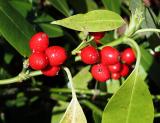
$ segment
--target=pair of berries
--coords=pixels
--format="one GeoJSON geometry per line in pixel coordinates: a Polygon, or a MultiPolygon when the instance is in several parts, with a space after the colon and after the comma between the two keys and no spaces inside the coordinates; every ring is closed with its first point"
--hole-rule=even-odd
{"type": "Polygon", "coordinates": [[[130,48],[125,49],[121,54],[120,54],[118,50],[110,46],[107,46],[103,48],[100,52],[99,54],[99,52],[95,47],[91,46],[87,46],[81,50],[81,59],[84,63],[88,64],[92,64],[93,65],[91,69],[91,73],[93,77],[97,80],[101,82],[104,82],[110,79],[111,78],[117,80],[121,77],[125,77],[128,75],[129,71],[129,66],[127,65],[130,65],[134,63],[136,59],[134,51],[130,48]],[[97,63],[99,64],[96,64],[97,63]]]}
{"type": "Polygon", "coordinates": [[[32,36],[31,40],[30,38],[29,46],[32,51],[32,53],[29,58],[29,64],[32,69],[37,70],[41,70],[44,75],[49,76],[56,76],[60,69],[60,65],[62,65],[65,61],[67,58],[66,50],[62,47],[58,46],[54,46],[48,47],[49,45],[49,39],[47,34],[43,32],[39,32],[32,36]]]}

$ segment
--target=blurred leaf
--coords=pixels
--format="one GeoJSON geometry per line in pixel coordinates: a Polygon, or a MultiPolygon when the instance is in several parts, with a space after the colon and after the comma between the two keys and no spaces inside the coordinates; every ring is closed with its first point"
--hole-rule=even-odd
{"type": "Polygon", "coordinates": [[[139,73],[143,81],[144,80],[145,80],[147,76],[147,73],[141,64],[140,63],[139,69],[139,73]]]}
{"type": "Polygon", "coordinates": [[[86,0],[87,10],[90,11],[98,9],[98,7],[96,3],[96,2],[93,1],[95,0],[86,0]]]}
{"type": "Polygon", "coordinates": [[[106,9],[113,11],[119,14],[120,14],[120,12],[121,0],[102,0],[102,2],[104,5],[106,9]]]}
{"type": "Polygon", "coordinates": [[[120,87],[120,81],[118,80],[110,80],[106,82],[107,86],[107,93],[113,93],[117,92],[117,91],[120,87]]]}
{"type": "MultiPolygon", "coordinates": [[[[141,25],[141,28],[145,28],[143,29],[148,28],[156,28],[157,21],[156,20],[156,16],[152,10],[153,9],[147,8],[145,8],[144,11],[144,15],[143,15],[144,17],[143,21],[141,25]]],[[[148,37],[154,33],[152,32],[145,32],[146,36],[148,37]]]]}
{"type": "MultiPolygon", "coordinates": [[[[125,81],[118,91],[114,94],[107,104],[103,113],[102,119],[102,123],[145,123],[151,123],[153,122],[154,114],[154,110],[151,96],[147,86],[146,85],[144,81],[141,77],[140,70],[140,61],[137,61],[135,69],[132,72],[129,76],[125,81]],[[119,118],[114,118],[117,117],[119,118]],[[138,114],[137,112],[138,110],[138,114]]],[[[141,56],[136,56],[139,57],[141,56]]]]}
{"type": "Polygon", "coordinates": [[[70,16],[70,11],[67,3],[66,0],[49,0],[54,7],[63,14],[67,17],[70,16]]]}
{"type": "Polygon", "coordinates": [[[133,14],[135,13],[136,9],[140,12],[143,12],[144,10],[144,6],[142,0],[130,0],[129,4],[129,8],[133,14]]]}
{"type": "Polygon", "coordinates": [[[68,105],[68,103],[67,102],[59,101],[57,105],[53,107],[52,114],[51,123],[59,123],[68,105]]]}
{"type": "Polygon", "coordinates": [[[92,109],[92,116],[94,120],[94,123],[101,123],[101,116],[97,115],[97,113],[95,113],[92,109]]]}
{"type": "Polygon", "coordinates": [[[23,17],[23,16],[18,13],[8,2],[4,0],[0,0],[0,19],[1,17],[0,26],[0,31],[1,33],[8,42],[18,51],[21,55],[26,56],[30,55],[30,51],[29,49],[28,42],[31,37],[34,33],[34,31],[31,26],[23,17]]]}
{"type": "Polygon", "coordinates": [[[87,7],[86,0],[68,0],[69,4],[70,4],[74,11],[74,13],[86,13],[88,11],[87,7]]]}
{"type": "Polygon", "coordinates": [[[88,88],[87,85],[88,87],[88,82],[92,80],[92,76],[90,72],[89,73],[90,67],[91,66],[87,66],[85,67],[78,73],[73,77],[74,87],[77,89],[88,89],[88,88]]]}
{"type": "Polygon", "coordinates": [[[87,100],[82,100],[81,103],[89,108],[93,111],[98,115],[101,116],[102,114],[101,108],[100,110],[96,105],[91,102],[87,100]]]}
{"type": "Polygon", "coordinates": [[[148,71],[153,63],[153,56],[149,53],[150,52],[144,49],[145,48],[140,47],[141,53],[142,54],[143,54],[141,58],[141,64],[145,70],[146,71],[148,71]]]}
{"type": "Polygon", "coordinates": [[[111,11],[105,10],[93,10],[95,11],[91,11],[85,14],[78,14],[61,20],[53,21],[52,24],[56,24],[59,25],[72,29],[80,31],[89,32],[94,32],[107,31],[115,29],[123,25],[124,24],[124,20],[117,14],[111,11]]]}
{"type": "Polygon", "coordinates": [[[63,30],[58,26],[50,24],[49,24],[42,23],[38,25],[42,28],[42,29],[44,32],[48,34],[50,38],[60,37],[64,35],[63,30]]]}
{"type": "Polygon", "coordinates": [[[69,4],[71,4],[72,8],[74,9],[74,13],[85,13],[89,11],[98,9],[98,7],[95,1],[93,0],[68,0],[69,4]]]}
{"type": "Polygon", "coordinates": [[[49,23],[54,20],[56,20],[54,18],[49,15],[45,13],[43,13],[43,14],[35,18],[34,22],[37,23],[49,23]]]}
{"type": "Polygon", "coordinates": [[[32,9],[32,5],[30,3],[23,1],[9,1],[13,8],[14,7],[23,17],[27,17],[27,16],[32,9]]]}

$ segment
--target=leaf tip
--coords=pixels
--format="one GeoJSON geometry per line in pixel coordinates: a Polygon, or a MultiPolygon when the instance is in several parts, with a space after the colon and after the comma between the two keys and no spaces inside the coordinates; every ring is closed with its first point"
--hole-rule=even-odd
{"type": "Polygon", "coordinates": [[[51,24],[58,24],[57,21],[52,21],[51,24]]]}

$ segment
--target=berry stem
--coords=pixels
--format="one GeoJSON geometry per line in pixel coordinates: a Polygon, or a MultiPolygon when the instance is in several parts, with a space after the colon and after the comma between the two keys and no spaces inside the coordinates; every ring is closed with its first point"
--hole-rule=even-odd
{"type": "Polygon", "coordinates": [[[72,76],[70,71],[69,68],[65,67],[62,69],[64,69],[68,77],[69,81],[72,91],[72,97],[76,97],[76,92],[74,88],[72,76]]]}
{"type": "Polygon", "coordinates": [[[141,29],[136,31],[133,36],[135,36],[137,34],[147,32],[156,32],[160,33],[160,29],[148,28],[146,29],[141,29]]]}
{"type": "MultiPolygon", "coordinates": [[[[94,95],[96,91],[97,96],[105,96],[108,94],[105,92],[100,92],[102,91],[95,89],[97,90],[93,89],[87,90],[79,89],[75,89],[75,92],[81,94],[83,94],[94,95]]],[[[71,90],[67,88],[52,88],[50,91],[50,92],[55,93],[71,93],[71,90]]]]}
{"type": "Polygon", "coordinates": [[[103,47],[110,46],[115,46],[119,45],[123,43],[125,37],[120,37],[122,38],[119,38],[111,42],[97,48],[101,50],[103,47]]]}
{"type": "Polygon", "coordinates": [[[26,80],[30,78],[31,77],[35,76],[42,75],[41,71],[32,71],[34,72],[30,72],[28,75],[28,73],[24,73],[22,72],[16,76],[12,78],[1,80],[0,81],[0,85],[11,84],[11,83],[22,82],[24,80],[26,80]]]}

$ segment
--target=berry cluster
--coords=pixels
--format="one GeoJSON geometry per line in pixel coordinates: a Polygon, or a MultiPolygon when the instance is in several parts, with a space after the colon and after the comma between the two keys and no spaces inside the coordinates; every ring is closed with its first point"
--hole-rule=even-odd
{"type": "Polygon", "coordinates": [[[29,46],[32,51],[32,53],[29,58],[29,64],[32,69],[37,70],[41,70],[44,75],[49,76],[56,76],[60,69],[60,65],[62,65],[65,61],[67,58],[66,50],[62,47],[58,46],[54,46],[48,47],[49,45],[49,39],[47,34],[43,32],[39,32],[32,36],[29,43],[29,46]]]}
{"type": "Polygon", "coordinates": [[[125,49],[121,54],[117,49],[116,49],[110,46],[106,46],[99,52],[95,47],[91,46],[87,46],[81,50],[81,55],[80,53],[81,59],[82,61],[87,64],[91,64],[93,65],[91,69],[91,73],[94,78],[100,82],[104,82],[110,79],[111,78],[117,80],[121,78],[119,77],[126,77],[129,73],[129,66],[133,64],[136,60],[135,54],[133,50],[130,48],[125,49]]]}

